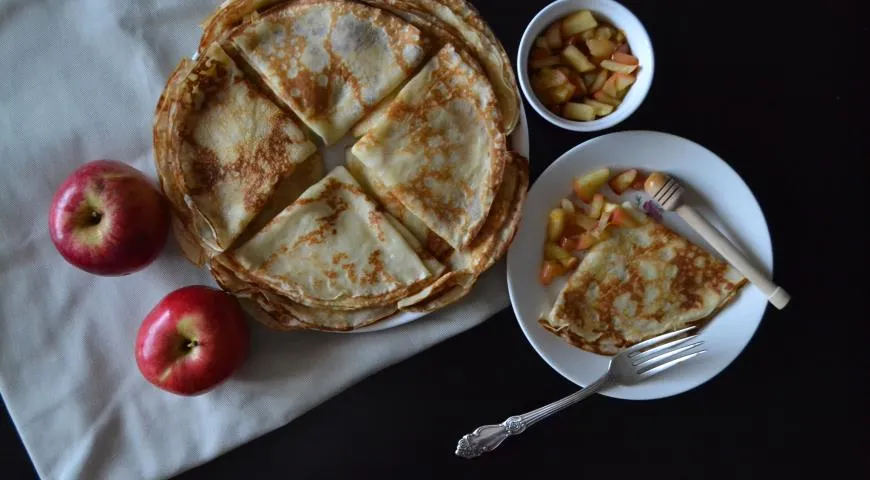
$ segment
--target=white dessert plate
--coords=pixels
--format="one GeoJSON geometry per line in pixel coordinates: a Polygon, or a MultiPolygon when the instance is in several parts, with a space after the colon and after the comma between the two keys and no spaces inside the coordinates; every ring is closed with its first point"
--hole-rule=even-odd
{"type": "MultiPolygon", "coordinates": [[[[537,324],[539,316],[550,309],[564,283],[564,278],[546,287],[538,282],[548,211],[559,204],[560,199],[571,195],[571,178],[599,167],[608,166],[614,172],[636,167],[647,172],[663,171],[677,178],[687,189],[687,200],[741,249],[759,268],[770,273],[772,268],[772,248],[768,228],[759,204],[746,184],[732,168],[712,152],[694,142],[669,134],[645,131],[609,133],[578,145],[561,156],[539,177],[530,190],[519,231],[508,253],[507,281],[513,308],[521,328],[533,347],[548,364],[565,377],[580,386],[589,385],[606,371],[609,358],[574,347],[537,324]]],[[[613,387],[600,393],[616,398],[639,400],[660,398],[678,394],[699,386],[726,368],[743,350],[759,325],[767,304],[767,298],[751,285],[747,285],[738,296],[706,325],[701,332],[707,353],[638,385],[613,387]]],[[[674,213],[663,213],[665,225],[702,247],[713,250],[674,213]]],[[[642,192],[625,192],[620,199],[642,204],[650,198],[642,192]]]]}

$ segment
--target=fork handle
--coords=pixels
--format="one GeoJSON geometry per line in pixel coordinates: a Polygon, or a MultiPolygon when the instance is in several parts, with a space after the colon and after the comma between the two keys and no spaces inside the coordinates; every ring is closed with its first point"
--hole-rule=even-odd
{"type": "Polygon", "coordinates": [[[734,245],[693,208],[687,205],[680,205],[675,211],[737,270],[765,294],[770,302],[778,309],[784,308],[791,299],[790,295],[782,288],[774,283],[763,273],[756,268],[738,251],[734,245]]]}
{"type": "Polygon", "coordinates": [[[471,433],[464,436],[458,442],[455,455],[466,458],[473,458],[497,448],[507,437],[520,434],[534,424],[566,408],[575,404],[597,392],[611,381],[608,373],[583,389],[559,400],[524,414],[510,417],[500,424],[494,425],[487,425],[479,427],[471,433]]]}

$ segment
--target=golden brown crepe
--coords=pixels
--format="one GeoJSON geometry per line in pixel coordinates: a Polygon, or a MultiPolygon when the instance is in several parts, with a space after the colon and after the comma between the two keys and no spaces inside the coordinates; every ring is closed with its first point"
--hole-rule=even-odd
{"type": "Polygon", "coordinates": [[[540,321],[544,327],[582,349],[610,356],[640,341],[708,319],[729,302],[745,283],[745,279],[732,267],[663,226],[626,205],[626,210],[643,222],[637,227],[609,227],[612,237],[593,246],[571,276],[550,313],[540,321]]]}
{"type": "Polygon", "coordinates": [[[266,286],[255,283],[255,279],[243,279],[244,272],[233,271],[231,262],[227,262],[225,257],[219,256],[208,263],[211,272],[221,288],[245,300],[243,307],[256,319],[271,328],[280,330],[313,329],[328,331],[346,331],[367,326],[391,315],[397,311],[397,306],[393,304],[380,307],[364,308],[353,310],[338,310],[308,307],[295,302],[266,286]]]}
{"type": "Polygon", "coordinates": [[[362,0],[367,4],[382,7],[402,16],[422,30],[437,36],[444,43],[450,43],[473,54],[477,60],[483,67],[497,96],[503,133],[511,133],[518,123],[521,106],[518,89],[511,61],[501,44],[475,8],[465,0],[362,0]]]}
{"type": "Polygon", "coordinates": [[[471,289],[479,276],[488,269],[506,253],[518,229],[529,184],[528,160],[515,153],[506,167],[503,181],[487,218],[482,228],[470,245],[462,249],[452,251],[444,262],[450,270],[433,284],[414,296],[399,301],[399,308],[409,311],[433,311],[456,301],[465,296],[471,289]]]}
{"type": "Polygon", "coordinates": [[[280,5],[236,28],[229,37],[242,56],[261,76],[263,80],[290,109],[328,144],[335,142],[405,79],[413,73],[424,58],[426,41],[418,29],[387,12],[353,2],[323,0],[280,5]]]}
{"type": "Polygon", "coordinates": [[[508,155],[505,136],[499,129],[495,97],[488,80],[462,55],[448,44],[399,92],[380,122],[352,147],[353,154],[369,169],[376,172],[380,181],[406,208],[455,249],[460,249],[469,244],[482,227],[499,187],[508,155]]]}
{"type": "MultiPolygon", "coordinates": [[[[511,61],[502,45],[476,9],[467,0],[362,0],[363,3],[386,10],[402,18],[422,31],[438,40],[440,47],[448,43],[471,53],[484,68],[496,92],[498,99],[502,128],[506,134],[512,132],[518,122],[521,106],[519,92],[511,61]]],[[[222,39],[244,20],[277,4],[288,4],[299,3],[305,0],[226,0],[216,12],[203,22],[204,33],[200,46],[200,52],[214,42],[222,39]]]]}
{"type": "Polygon", "coordinates": [[[368,307],[383,307],[414,293],[433,281],[435,275],[394,226],[368,197],[344,167],[338,167],[308,190],[248,241],[230,254],[229,258],[250,276],[297,303],[313,307],[350,310],[368,307]]]}
{"type": "Polygon", "coordinates": [[[226,250],[268,202],[279,183],[290,177],[297,167],[316,151],[315,145],[307,140],[294,119],[283,112],[250,84],[220,46],[215,44],[188,69],[178,72],[170,97],[162,99],[158,111],[159,123],[155,153],[164,188],[178,213],[178,223],[194,234],[203,247],[216,253],[226,250]]]}

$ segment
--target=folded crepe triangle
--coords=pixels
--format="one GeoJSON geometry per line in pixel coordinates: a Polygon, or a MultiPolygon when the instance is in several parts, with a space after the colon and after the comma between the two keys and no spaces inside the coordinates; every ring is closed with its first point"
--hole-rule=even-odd
{"type": "Polygon", "coordinates": [[[386,306],[421,289],[435,278],[435,274],[390,220],[378,208],[344,167],[338,167],[322,180],[310,188],[251,239],[228,256],[253,280],[303,305],[343,310],[386,306]]]}
{"type": "Polygon", "coordinates": [[[267,11],[261,16],[239,26],[230,34],[230,39],[246,61],[260,74],[263,80],[290,109],[329,145],[339,139],[360,119],[415,70],[424,57],[426,47],[425,40],[418,29],[385,11],[354,2],[323,0],[297,3],[292,2],[267,11]]]}

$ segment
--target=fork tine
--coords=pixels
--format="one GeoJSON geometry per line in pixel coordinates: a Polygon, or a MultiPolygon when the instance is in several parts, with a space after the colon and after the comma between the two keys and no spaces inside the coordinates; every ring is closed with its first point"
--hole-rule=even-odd
{"type": "Polygon", "coordinates": [[[706,352],[706,350],[702,350],[687,354],[645,371],[638,374],[642,377],[647,378],[662,372],[678,364],[688,360],[694,357],[706,352]]]}
{"type": "Polygon", "coordinates": [[[705,342],[701,341],[694,343],[670,350],[651,357],[635,365],[640,372],[641,367],[649,367],[654,364],[676,356],[686,351],[701,345],[705,342]]]}
{"type": "Polygon", "coordinates": [[[659,195],[656,196],[661,199],[662,203],[666,203],[670,198],[678,189],[679,187],[673,179],[669,179],[665,186],[659,191],[659,195]]]}
{"type": "Polygon", "coordinates": [[[647,347],[649,347],[659,343],[664,340],[669,339],[696,328],[694,325],[679,330],[661,335],[639,343],[624,351],[623,353],[627,353],[631,357],[635,356],[639,351],[647,347]]]}
{"type": "Polygon", "coordinates": [[[637,352],[634,356],[631,357],[635,366],[647,359],[652,355],[658,352],[660,352],[676,346],[687,341],[697,338],[697,335],[692,335],[681,338],[657,346],[641,352],[637,352]]]}

